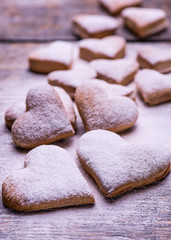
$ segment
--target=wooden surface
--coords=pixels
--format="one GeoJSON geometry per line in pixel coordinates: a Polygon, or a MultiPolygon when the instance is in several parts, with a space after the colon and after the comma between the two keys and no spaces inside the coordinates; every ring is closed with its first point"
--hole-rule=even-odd
{"type": "MultiPolygon", "coordinates": [[[[112,199],[107,199],[102,196],[93,181],[87,176],[78,163],[75,150],[78,138],[85,131],[79,117],[77,119],[78,127],[76,135],[68,139],[54,143],[68,150],[77,162],[81,170],[88,181],[95,196],[96,201],[95,206],[75,207],[42,211],[35,213],[18,213],[10,210],[4,207],[0,197],[0,239],[17,239],[21,240],[36,239],[72,239],[77,240],[88,239],[92,240],[99,239],[117,239],[121,240],[136,239],[154,239],[165,240],[171,238],[171,173],[165,179],[145,187],[133,190],[112,199]]],[[[17,101],[24,101],[25,95],[28,89],[33,86],[46,83],[46,75],[32,73],[27,70],[27,59],[28,53],[41,45],[30,43],[28,44],[0,44],[1,54],[3,60],[0,64],[0,100],[1,104],[0,119],[0,184],[11,172],[23,167],[23,162],[27,152],[16,147],[13,143],[10,132],[5,126],[4,117],[4,113],[8,106],[17,101]]],[[[135,126],[121,135],[128,141],[138,141],[142,140],[149,141],[159,141],[165,144],[171,151],[171,103],[166,103],[153,107],[146,106],[138,96],[137,102],[139,110],[139,117],[135,126]]],[[[128,44],[127,52],[129,57],[134,57],[139,44],[128,44]]],[[[165,48],[170,48],[171,44],[160,44],[159,46],[165,48]]]]}
{"type": "MultiPolygon", "coordinates": [[[[38,0],[34,1],[28,0],[7,0],[1,1],[0,12],[0,40],[13,42],[18,41],[40,41],[38,42],[53,40],[57,39],[70,40],[75,40],[78,38],[72,34],[71,25],[70,21],[73,16],[79,13],[88,13],[105,14],[109,14],[101,7],[100,7],[97,0],[38,0]]],[[[142,7],[151,7],[160,8],[164,9],[167,13],[169,19],[171,20],[171,0],[144,0],[142,7]]],[[[148,38],[149,41],[171,41],[171,28],[167,30],[160,33],[161,34],[154,35],[148,38]]],[[[132,41],[136,41],[139,39],[129,31],[122,26],[121,26],[117,32],[117,34],[124,36],[127,40],[132,41]]]]}
{"type": "MultiPolygon", "coordinates": [[[[65,148],[69,151],[78,164],[78,166],[89,183],[95,196],[96,202],[94,206],[76,207],[57,209],[32,213],[18,213],[4,207],[0,196],[0,239],[6,240],[55,239],[91,240],[102,239],[126,240],[135,239],[166,240],[171,239],[171,173],[165,179],[145,187],[133,190],[112,199],[107,199],[102,196],[94,183],[85,173],[80,166],[77,159],[75,151],[76,146],[79,136],[84,133],[84,128],[78,115],[77,120],[78,129],[75,136],[68,139],[59,141],[55,144],[65,148]]],[[[30,52],[40,46],[46,45],[44,42],[57,39],[72,40],[78,39],[72,34],[70,21],[71,17],[78,13],[94,13],[107,14],[107,12],[98,5],[96,0],[38,0],[34,1],[28,0],[6,0],[1,2],[0,11],[0,122],[0,184],[13,171],[22,168],[27,151],[17,148],[13,143],[10,132],[5,125],[4,114],[8,106],[18,101],[24,101],[28,89],[33,86],[43,84],[47,82],[45,75],[32,73],[28,70],[27,57],[30,52]]],[[[121,134],[126,141],[159,141],[166,145],[171,151],[171,103],[166,103],[153,107],[149,107],[143,103],[141,99],[137,96],[137,103],[139,110],[139,117],[135,126],[131,129],[121,134]]],[[[159,34],[150,37],[146,40],[153,41],[162,41],[158,44],[152,44],[165,48],[171,48],[171,28],[159,34]],[[169,42],[164,45],[162,42],[169,42]]],[[[143,6],[154,7],[160,7],[167,11],[169,19],[171,20],[171,0],[144,0],[143,6]]],[[[138,39],[127,30],[121,27],[117,33],[127,38],[127,40],[136,42],[138,39]]],[[[128,43],[127,53],[129,57],[135,57],[135,50],[141,45],[136,43],[128,43]]]]}

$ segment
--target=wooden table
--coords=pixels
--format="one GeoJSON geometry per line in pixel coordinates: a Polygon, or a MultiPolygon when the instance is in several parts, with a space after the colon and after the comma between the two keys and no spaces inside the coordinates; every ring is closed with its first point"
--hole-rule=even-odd
{"type": "MultiPolygon", "coordinates": [[[[164,179],[148,186],[130,191],[127,193],[111,199],[107,199],[102,196],[94,183],[81,168],[77,160],[75,149],[79,136],[85,132],[81,121],[78,115],[77,120],[78,129],[75,136],[65,140],[60,141],[55,144],[68,150],[77,162],[80,169],[90,185],[95,196],[96,202],[94,206],[74,207],[58,209],[33,213],[19,213],[8,209],[4,207],[0,197],[0,239],[18,239],[22,240],[35,239],[75,239],[89,239],[93,240],[98,239],[114,239],[118,240],[139,239],[147,239],[162,240],[171,239],[171,174],[164,179]]],[[[74,40],[77,38],[71,34],[70,24],[67,20],[78,12],[107,13],[99,7],[96,1],[90,0],[78,1],[61,0],[55,1],[37,0],[31,4],[29,0],[24,1],[20,0],[6,0],[1,3],[0,16],[0,107],[1,105],[0,118],[0,183],[13,171],[22,168],[24,159],[28,151],[17,148],[13,143],[10,132],[5,126],[4,117],[4,113],[9,105],[17,101],[24,101],[26,93],[30,87],[48,82],[45,75],[31,73],[28,69],[27,57],[30,52],[40,46],[46,45],[45,41],[56,39],[74,40]]],[[[121,134],[126,141],[159,141],[165,144],[171,151],[171,103],[166,103],[153,107],[149,107],[143,103],[141,99],[137,95],[137,103],[139,110],[139,117],[135,126],[131,129],[121,134]]],[[[152,44],[165,48],[171,48],[171,36],[170,29],[162,34],[151,37],[148,40],[155,42],[161,41],[166,43],[154,43],[152,44]]],[[[170,15],[169,9],[170,1],[154,0],[152,1],[145,1],[144,6],[159,6],[165,8],[170,15]]],[[[136,48],[145,43],[128,43],[127,55],[131,57],[135,57],[136,48]]],[[[136,37],[122,28],[119,32],[130,41],[137,41],[136,37]]]]}

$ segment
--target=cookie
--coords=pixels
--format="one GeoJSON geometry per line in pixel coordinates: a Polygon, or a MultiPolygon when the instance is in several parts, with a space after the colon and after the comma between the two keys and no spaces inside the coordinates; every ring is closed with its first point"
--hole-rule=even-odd
{"type": "Polygon", "coordinates": [[[149,184],[158,180],[165,177],[168,173],[170,169],[170,161],[171,157],[169,152],[166,147],[159,143],[152,143],[148,142],[142,143],[129,143],[125,141],[118,135],[114,133],[108,131],[102,130],[95,130],[84,134],[79,140],[77,148],[77,153],[81,164],[86,171],[90,174],[97,184],[101,192],[107,197],[113,197],[117,195],[121,194],[131,189],[149,184]]]}
{"type": "Polygon", "coordinates": [[[93,60],[90,64],[90,66],[94,68],[94,69],[97,73],[97,77],[106,81],[110,83],[114,83],[123,85],[127,85],[129,83],[133,81],[135,75],[138,70],[139,66],[137,62],[133,60],[129,59],[108,60],[107,60],[100,59],[98,60],[93,60]]]}
{"type": "Polygon", "coordinates": [[[171,101],[171,75],[165,75],[158,72],[154,70],[145,69],[140,71],[136,74],[135,80],[137,88],[142,97],[144,101],[150,105],[156,105],[167,101],[171,101]]]}
{"type": "Polygon", "coordinates": [[[43,86],[39,87],[31,88],[28,93],[26,99],[26,112],[21,115],[12,125],[12,137],[15,144],[20,147],[25,148],[33,148],[39,145],[48,144],[56,141],[60,139],[68,137],[73,135],[74,131],[68,117],[63,105],[56,91],[52,87],[47,85],[48,86],[43,86]]]}
{"type": "Polygon", "coordinates": [[[10,130],[15,120],[19,117],[25,112],[26,108],[25,104],[23,103],[17,103],[12,105],[7,109],[7,111],[5,113],[5,121],[6,125],[10,130]]]}
{"type": "Polygon", "coordinates": [[[148,46],[144,46],[139,49],[138,54],[137,60],[139,63],[141,68],[145,68],[152,69],[156,70],[162,73],[166,73],[171,71],[171,49],[165,49],[156,47],[148,46]]]}
{"type": "Polygon", "coordinates": [[[72,98],[74,98],[74,94],[77,87],[81,84],[87,81],[87,80],[95,78],[97,74],[96,73],[93,68],[86,66],[79,66],[79,67],[74,69],[63,71],[56,71],[52,72],[47,76],[48,80],[48,83],[53,86],[58,86],[66,90],[71,97],[72,98]]]}
{"type": "Polygon", "coordinates": [[[137,6],[141,5],[142,1],[143,0],[99,0],[100,4],[110,13],[116,15],[114,14],[118,14],[124,9],[130,7],[137,6]]]}
{"type": "Polygon", "coordinates": [[[167,19],[165,11],[161,9],[151,8],[129,8],[122,11],[122,17],[123,15],[125,25],[136,34],[141,38],[147,37],[148,36],[159,32],[165,29],[169,26],[169,23],[167,19]]]}
{"type": "Polygon", "coordinates": [[[94,59],[101,59],[99,58],[108,59],[115,59],[122,58],[125,54],[126,42],[124,38],[119,36],[110,36],[102,39],[85,39],[79,42],[80,56],[82,58],[86,60],[90,61],[94,59]]]}
{"type": "Polygon", "coordinates": [[[113,17],[101,15],[85,14],[78,14],[80,15],[76,15],[72,20],[72,26],[73,32],[81,38],[102,38],[106,36],[113,35],[116,30],[119,26],[119,21],[113,17]]]}
{"type": "Polygon", "coordinates": [[[56,146],[48,145],[50,146],[43,145],[36,148],[32,150],[27,154],[26,159],[24,163],[24,168],[14,172],[4,180],[2,187],[2,197],[4,205],[14,210],[21,211],[33,211],[77,205],[88,204],[94,204],[94,198],[88,185],[86,181],[83,177],[76,164],[70,156],[68,152],[62,148],[56,146]]]}
{"type": "MultiPolygon", "coordinates": [[[[76,117],[72,100],[71,99],[67,93],[66,91],[59,87],[54,87],[54,88],[57,92],[63,104],[68,117],[74,129],[76,129],[76,117]]],[[[18,103],[14,104],[8,108],[5,114],[5,121],[8,128],[11,128],[15,120],[19,117],[26,111],[26,107],[25,103],[18,103]]]]}
{"type": "Polygon", "coordinates": [[[52,43],[49,46],[41,48],[37,50],[36,50],[29,55],[29,67],[31,71],[43,73],[48,73],[57,70],[63,70],[70,69],[72,64],[74,49],[73,45],[70,43],[62,41],[56,41],[52,43]]]}
{"type": "Polygon", "coordinates": [[[100,84],[95,81],[93,85],[93,79],[91,84],[84,84],[80,86],[76,90],[75,97],[75,101],[80,115],[82,119],[86,131],[97,129],[106,129],[115,132],[120,132],[125,130],[133,126],[137,119],[138,115],[138,111],[136,105],[130,98],[123,96],[118,96],[116,90],[112,91],[112,86],[104,83],[100,84]]]}

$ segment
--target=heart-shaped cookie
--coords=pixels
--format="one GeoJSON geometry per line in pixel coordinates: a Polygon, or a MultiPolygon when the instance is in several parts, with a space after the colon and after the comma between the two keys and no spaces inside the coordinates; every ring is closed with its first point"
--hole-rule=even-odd
{"type": "Polygon", "coordinates": [[[125,130],[133,126],[137,119],[138,115],[138,111],[136,105],[132,100],[127,97],[117,95],[116,90],[112,91],[112,85],[110,90],[110,84],[101,83],[101,84],[96,82],[93,84],[94,79],[90,84],[84,84],[77,88],[75,95],[75,101],[79,112],[86,130],[89,131],[95,129],[106,129],[111,131],[118,132],[125,130]]]}
{"type": "MultiPolygon", "coordinates": [[[[68,117],[74,129],[76,129],[76,117],[72,100],[71,99],[65,90],[59,87],[54,87],[54,88],[57,92],[63,104],[68,117]]],[[[9,107],[5,113],[5,120],[7,127],[11,129],[12,126],[15,120],[19,117],[26,111],[26,107],[25,103],[16,103],[9,107]]]]}
{"type": "Polygon", "coordinates": [[[79,66],[79,67],[69,70],[60,71],[56,71],[52,72],[47,76],[48,80],[48,83],[53,86],[58,86],[64,89],[65,89],[72,98],[74,98],[74,94],[77,87],[88,80],[96,77],[97,74],[96,73],[94,69],[88,66],[79,66]]]}
{"type": "Polygon", "coordinates": [[[78,143],[77,149],[77,153],[80,161],[83,167],[93,178],[96,182],[100,189],[103,194],[108,197],[112,197],[118,195],[127,191],[131,189],[149,184],[162,178],[166,176],[170,169],[170,161],[171,157],[169,152],[167,148],[158,143],[128,143],[122,139],[119,135],[108,131],[102,130],[96,130],[83,134],[78,143]]]}
{"type": "Polygon", "coordinates": [[[80,41],[79,45],[80,53],[80,57],[89,61],[95,59],[115,59],[122,58],[125,54],[126,42],[124,38],[119,36],[110,36],[102,39],[85,39],[81,41],[80,41]]]}
{"type": "Polygon", "coordinates": [[[122,11],[122,17],[124,18],[125,24],[126,26],[138,35],[138,36],[143,38],[148,36],[159,32],[163,30],[169,26],[169,23],[166,17],[166,13],[165,11],[161,9],[151,8],[137,8],[131,7],[133,8],[128,8],[122,11]]]}
{"type": "Polygon", "coordinates": [[[93,60],[90,64],[96,71],[98,75],[97,77],[106,81],[110,83],[115,83],[123,85],[126,85],[132,81],[133,81],[135,75],[138,70],[139,66],[137,62],[133,60],[129,59],[107,60],[100,59],[98,60],[93,60]]]}
{"type": "Polygon", "coordinates": [[[39,145],[51,143],[57,140],[67,137],[71,136],[75,133],[67,116],[67,114],[61,101],[56,91],[51,86],[47,85],[47,86],[36,87],[29,90],[26,99],[26,112],[21,115],[14,123],[12,126],[12,136],[15,143],[19,146],[25,148],[31,148],[35,147],[39,145]]]}
{"type": "Polygon", "coordinates": [[[63,70],[70,69],[72,64],[74,49],[72,44],[62,41],[56,41],[45,47],[41,48],[37,50],[36,50],[29,55],[29,64],[30,70],[37,72],[44,73],[48,73],[57,70],[63,70]]]}
{"type": "Polygon", "coordinates": [[[119,25],[119,21],[116,19],[112,17],[103,15],[85,14],[81,14],[74,16],[72,20],[72,24],[73,32],[82,38],[102,38],[106,36],[112,35],[118,27],[119,25]]]}
{"type": "Polygon", "coordinates": [[[158,72],[154,70],[145,69],[138,72],[135,77],[135,80],[137,88],[142,97],[143,97],[144,101],[150,105],[156,105],[163,102],[170,101],[171,101],[171,75],[165,75],[158,72]]]}
{"type": "Polygon", "coordinates": [[[156,70],[162,73],[166,73],[171,71],[171,49],[169,48],[161,48],[149,46],[144,46],[140,48],[138,52],[138,56],[137,59],[139,63],[141,68],[147,68],[156,70]]]}
{"type": "Polygon", "coordinates": [[[27,155],[24,168],[17,171],[6,178],[3,183],[2,188],[2,196],[4,205],[14,210],[23,211],[34,211],[46,209],[51,208],[55,208],[75,205],[90,204],[94,203],[94,198],[85,179],[83,177],[76,164],[70,156],[67,151],[59,147],[50,145],[48,146],[44,145],[36,148],[29,152],[27,155]]]}
{"type": "Polygon", "coordinates": [[[125,8],[141,5],[142,1],[143,0],[99,0],[100,4],[110,13],[113,14],[117,14],[119,13],[125,8]]]}

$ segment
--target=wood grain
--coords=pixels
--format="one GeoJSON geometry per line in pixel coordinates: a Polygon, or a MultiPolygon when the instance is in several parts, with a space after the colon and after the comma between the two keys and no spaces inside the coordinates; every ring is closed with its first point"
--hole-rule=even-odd
{"type": "MultiPolygon", "coordinates": [[[[75,40],[78,38],[72,34],[71,23],[71,18],[75,15],[81,13],[108,14],[98,3],[98,0],[57,0],[39,0],[35,1],[25,0],[16,0],[14,1],[10,0],[1,1],[0,14],[0,40],[13,42],[18,41],[36,41],[40,42],[49,41],[57,39],[70,40],[75,40]]],[[[160,8],[164,9],[167,13],[169,19],[171,20],[171,0],[143,0],[143,7],[151,7],[160,8]]],[[[171,28],[170,28],[160,33],[147,38],[146,40],[151,41],[171,41],[171,28]]],[[[139,40],[136,36],[122,26],[121,26],[117,32],[117,34],[121,35],[130,41],[135,41],[139,40]]]]}
{"type": "MultiPolygon", "coordinates": [[[[65,148],[69,151],[76,161],[83,174],[88,181],[95,195],[96,203],[94,206],[64,208],[34,213],[20,213],[12,211],[4,207],[2,203],[2,199],[0,196],[0,239],[12,240],[13,239],[24,240],[35,239],[39,240],[50,239],[66,239],[83,240],[88,239],[92,240],[101,239],[114,239],[118,240],[139,239],[166,240],[171,239],[171,173],[164,179],[148,186],[130,191],[115,198],[107,199],[101,195],[93,181],[88,177],[79,164],[76,157],[75,148],[79,137],[84,131],[82,123],[78,115],[77,121],[78,127],[76,136],[60,141],[55,144],[65,148]]],[[[40,44],[0,44],[1,51],[0,72],[0,104],[1,102],[0,120],[0,184],[9,173],[23,167],[23,162],[26,155],[27,151],[17,148],[12,141],[10,131],[6,128],[4,118],[4,113],[8,106],[14,102],[19,101],[24,101],[27,90],[32,86],[43,84],[47,81],[45,75],[35,74],[28,71],[27,58],[29,52],[40,46],[40,44]]],[[[147,107],[138,96],[137,102],[139,110],[139,117],[136,126],[121,135],[128,141],[138,141],[142,140],[149,141],[159,141],[166,145],[171,151],[171,103],[166,103],[153,107],[147,107]]],[[[135,57],[135,50],[141,45],[137,44],[128,44],[127,54],[131,57],[135,57]]],[[[171,44],[159,44],[164,48],[170,48],[171,44]]]]}

